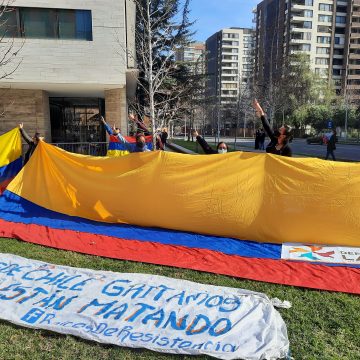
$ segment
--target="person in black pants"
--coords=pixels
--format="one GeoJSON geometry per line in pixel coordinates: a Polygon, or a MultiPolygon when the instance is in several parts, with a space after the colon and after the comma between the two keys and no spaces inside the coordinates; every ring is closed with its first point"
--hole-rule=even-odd
{"type": "Polygon", "coordinates": [[[255,100],[253,105],[257,115],[261,120],[265,131],[270,138],[270,142],[266,148],[266,152],[277,155],[291,157],[292,155],[292,150],[288,144],[291,138],[291,132],[289,126],[283,126],[278,130],[278,134],[275,135],[274,131],[272,130],[263,110],[257,100],[255,100]]]}
{"type": "Polygon", "coordinates": [[[261,133],[260,129],[257,129],[255,133],[255,150],[258,150],[260,146],[260,139],[261,133]]]}
{"type": "Polygon", "coordinates": [[[209,145],[204,138],[200,136],[196,130],[193,130],[192,133],[193,136],[196,137],[197,142],[199,143],[206,155],[207,154],[224,154],[228,152],[228,147],[226,143],[222,142],[221,142],[217,145],[217,149],[215,150],[209,146],[209,145]]]}
{"type": "Polygon", "coordinates": [[[36,132],[33,137],[30,137],[27,133],[23,127],[23,123],[20,123],[19,126],[20,131],[23,138],[29,146],[27,151],[25,155],[23,165],[25,166],[26,164],[29,160],[36,148],[38,143],[42,140],[45,139],[39,134],[41,133],[36,132]]]}
{"type": "Polygon", "coordinates": [[[336,161],[335,154],[334,155],[334,150],[336,150],[336,144],[338,140],[337,138],[336,131],[337,130],[332,130],[333,134],[332,135],[327,143],[327,154],[325,160],[328,160],[330,154],[332,157],[333,161],[336,161]]]}
{"type": "Polygon", "coordinates": [[[160,135],[161,141],[163,145],[163,146],[165,150],[166,144],[167,146],[168,133],[166,128],[163,128],[161,133],[160,135]]]}
{"type": "Polygon", "coordinates": [[[259,150],[265,150],[265,139],[266,135],[263,129],[260,130],[259,145],[259,150]]]}

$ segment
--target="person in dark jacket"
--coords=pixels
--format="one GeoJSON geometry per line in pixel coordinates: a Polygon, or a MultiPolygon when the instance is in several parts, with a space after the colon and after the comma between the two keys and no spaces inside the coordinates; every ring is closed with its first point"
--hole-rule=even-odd
{"type": "Polygon", "coordinates": [[[260,129],[259,144],[259,150],[265,150],[265,141],[266,135],[264,129],[260,129]]]}
{"type": "Polygon", "coordinates": [[[168,133],[166,128],[163,128],[160,135],[160,138],[163,145],[164,150],[166,145],[167,144],[168,134],[168,133]]]}
{"type": "Polygon", "coordinates": [[[260,146],[260,139],[261,133],[260,129],[257,129],[255,133],[255,150],[258,150],[260,146]]]}
{"type": "Polygon", "coordinates": [[[217,149],[215,150],[209,146],[209,145],[203,137],[199,135],[197,131],[193,129],[192,134],[195,138],[196,136],[196,139],[199,144],[202,148],[206,155],[207,154],[223,154],[228,152],[228,147],[226,143],[222,142],[221,142],[217,145],[217,149]]]}
{"type": "Polygon", "coordinates": [[[338,141],[337,137],[336,130],[333,130],[330,138],[327,143],[327,152],[325,160],[328,160],[330,154],[332,157],[333,161],[336,161],[334,150],[336,150],[336,144],[338,141]]]}
{"type": "Polygon", "coordinates": [[[27,165],[26,164],[29,160],[35,150],[37,145],[40,140],[43,140],[43,137],[41,137],[40,133],[36,132],[33,137],[30,137],[26,132],[23,127],[23,123],[20,123],[19,126],[20,131],[23,138],[29,146],[24,158],[24,162],[23,165],[27,165]]]}
{"type": "Polygon", "coordinates": [[[292,150],[288,144],[291,139],[291,132],[289,126],[283,126],[279,129],[277,134],[272,130],[263,110],[257,100],[255,100],[253,105],[257,115],[261,120],[265,131],[270,138],[270,142],[266,148],[266,152],[277,155],[291,157],[292,155],[292,150]]]}

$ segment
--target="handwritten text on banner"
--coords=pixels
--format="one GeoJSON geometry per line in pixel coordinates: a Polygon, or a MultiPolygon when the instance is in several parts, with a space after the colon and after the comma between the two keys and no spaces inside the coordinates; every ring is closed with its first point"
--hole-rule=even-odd
{"type": "Polygon", "coordinates": [[[43,263],[8,254],[0,254],[0,317],[15,324],[33,328],[45,329],[65,334],[70,334],[90,340],[121,346],[143,348],[161,352],[198,355],[205,354],[222,359],[247,359],[278,358],[286,355],[289,347],[285,323],[264,294],[237,289],[198,284],[192,282],[151,275],[118,273],[80,269],[43,263]]]}

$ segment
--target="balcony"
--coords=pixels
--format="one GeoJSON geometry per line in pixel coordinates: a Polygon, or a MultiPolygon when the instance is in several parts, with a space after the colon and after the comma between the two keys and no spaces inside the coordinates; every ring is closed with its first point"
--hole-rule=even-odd
{"type": "Polygon", "coordinates": [[[307,1],[303,0],[295,0],[291,2],[291,9],[302,9],[307,8],[312,9],[312,5],[307,3],[307,1]]]}

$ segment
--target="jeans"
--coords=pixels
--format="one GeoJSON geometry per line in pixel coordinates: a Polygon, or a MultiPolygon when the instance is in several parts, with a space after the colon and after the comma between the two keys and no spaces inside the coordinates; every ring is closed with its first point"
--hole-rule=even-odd
{"type": "Polygon", "coordinates": [[[328,160],[330,154],[332,157],[333,161],[336,161],[335,154],[334,155],[334,150],[330,149],[327,149],[326,159],[324,160],[328,160]]]}

